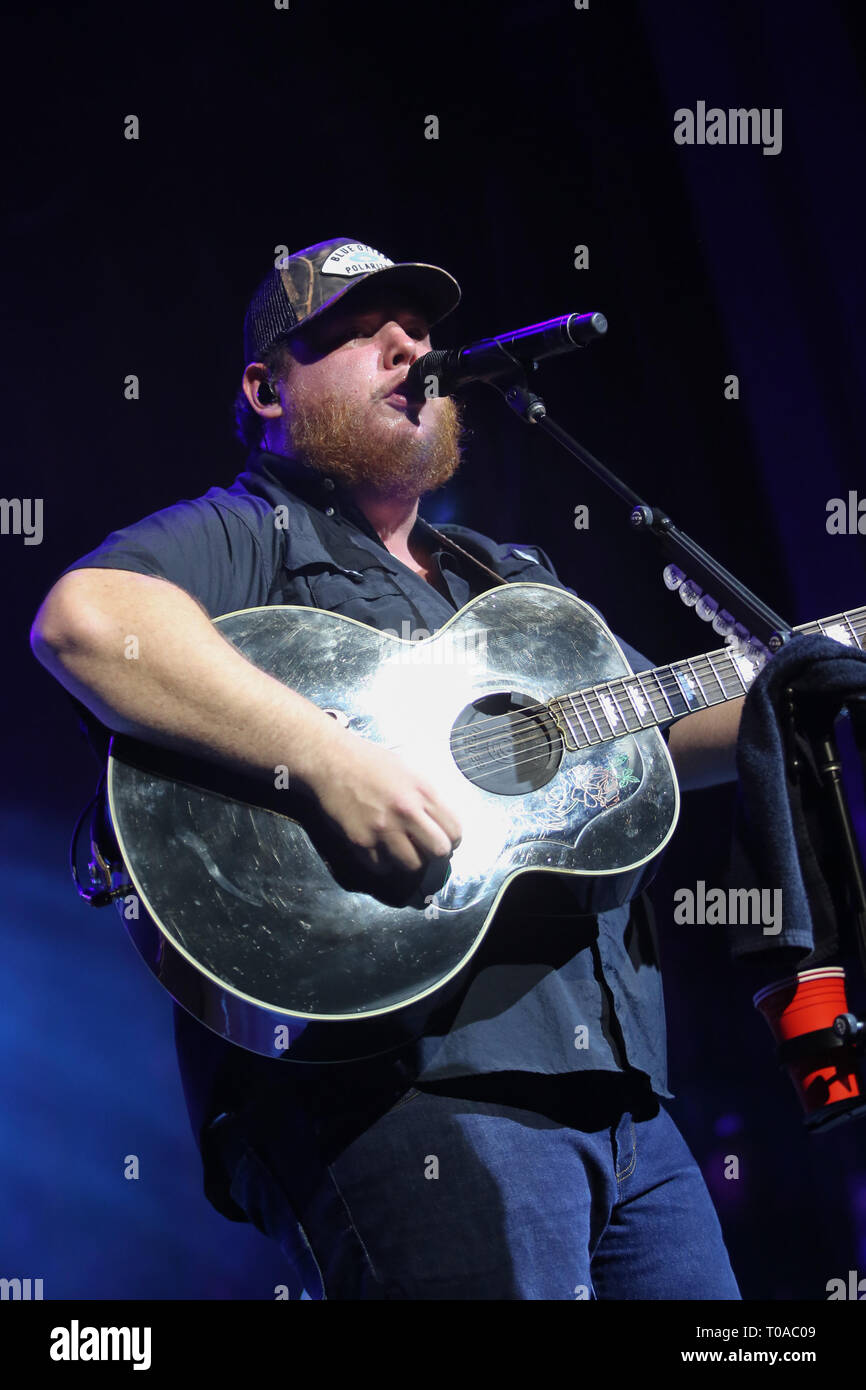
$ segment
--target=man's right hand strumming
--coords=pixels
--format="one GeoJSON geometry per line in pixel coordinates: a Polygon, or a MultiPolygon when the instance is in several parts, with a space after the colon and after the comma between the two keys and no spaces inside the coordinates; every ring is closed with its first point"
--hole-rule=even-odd
{"type": "Polygon", "coordinates": [[[461,827],[428,779],[413,769],[397,754],[336,726],[333,740],[324,742],[322,765],[305,779],[323,811],[335,821],[364,863],[382,871],[397,865],[412,871],[421,869],[430,858],[449,857],[461,840],[461,827]]]}

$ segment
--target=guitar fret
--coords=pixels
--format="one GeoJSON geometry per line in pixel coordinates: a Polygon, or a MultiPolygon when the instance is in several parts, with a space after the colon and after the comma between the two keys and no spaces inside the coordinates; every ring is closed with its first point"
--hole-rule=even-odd
{"type": "Polygon", "coordinates": [[[843,615],[845,624],[846,624],[850,632],[855,646],[860,648],[861,644],[858,639],[857,635],[852,624],[848,612],[843,615]]]}
{"type": "Polygon", "coordinates": [[[703,704],[696,690],[695,682],[691,674],[684,669],[687,663],[680,662],[670,668],[676,679],[680,693],[685,705],[685,712],[689,712],[695,709],[703,708],[703,704]]]}
{"type": "Polygon", "coordinates": [[[674,716],[678,717],[689,711],[689,705],[672,665],[659,670],[657,676],[661,685],[664,676],[667,683],[663,688],[666,698],[674,716]]]}
{"type": "Polygon", "coordinates": [[[675,712],[673,706],[668,698],[667,694],[661,681],[659,670],[653,673],[655,677],[655,682],[661,693],[665,701],[672,716],[674,716],[675,712]]]}
{"type": "MultiPolygon", "coordinates": [[[[627,693],[632,704],[641,729],[648,726],[644,724],[643,711],[647,706],[647,702],[641,688],[637,693],[637,701],[635,698],[635,692],[632,686],[624,679],[623,686],[627,693]]],[[[638,677],[631,677],[631,681],[637,681],[639,687],[641,685],[638,677]]],[[[650,708],[650,723],[654,722],[651,706],[650,708]]]]}
{"type": "Polygon", "coordinates": [[[605,741],[609,741],[611,737],[615,736],[615,723],[611,719],[605,707],[604,701],[597,688],[591,688],[584,693],[588,704],[591,696],[595,703],[595,710],[593,717],[605,741]],[[602,731],[598,720],[602,720],[608,732],[602,731]]]}
{"type": "Polygon", "coordinates": [[[626,722],[626,727],[629,734],[634,733],[635,728],[641,728],[641,720],[638,713],[635,709],[630,697],[626,688],[626,682],[619,681],[620,689],[626,697],[626,705],[624,705],[623,718],[626,722]],[[634,724],[628,723],[628,713],[634,720],[634,724]]]}
{"type": "Polygon", "coordinates": [[[822,634],[847,646],[850,645],[847,629],[851,632],[855,646],[859,648],[859,644],[849,622],[847,614],[840,614],[836,618],[825,620],[819,620],[817,626],[822,634]],[[842,622],[838,622],[838,618],[842,618],[842,622]]]}
{"type": "Polygon", "coordinates": [[[639,729],[643,727],[640,713],[634,700],[634,697],[625,680],[620,683],[628,699],[634,715],[637,720],[636,728],[639,729]]]}
{"type": "Polygon", "coordinates": [[[560,714],[565,723],[568,733],[575,744],[580,747],[580,739],[573,727],[566,712],[564,701],[566,697],[552,700],[550,702],[551,712],[555,715],[554,705],[558,706],[560,714]]]}
{"type": "Polygon", "coordinates": [[[744,679],[737,662],[734,657],[733,653],[729,652],[726,654],[731,668],[744,693],[748,690],[748,684],[744,679]]]}
{"type": "Polygon", "coordinates": [[[581,692],[581,697],[584,703],[586,709],[598,733],[599,741],[604,741],[604,736],[588,702],[587,694],[585,692],[581,692]]]}
{"type": "MultiPolygon", "coordinates": [[[[622,708],[614,695],[613,697],[615,702],[622,715],[623,722],[627,731],[631,732],[641,727],[640,721],[635,710],[632,702],[629,698],[622,708]],[[629,713],[636,722],[632,727],[629,722],[629,713]]],[[[624,680],[620,680],[615,683],[625,695],[628,695],[624,680]]],[[[608,686],[613,695],[613,682],[608,686]]]]}
{"type": "Polygon", "coordinates": [[[728,699],[728,692],[713,663],[711,654],[707,654],[706,659],[709,665],[712,674],[716,680],[720,688],[724,700],[728,699]]]}
{"type": "MultiPolygon", "coordinates": [[[[641,673],[635,673],[638,682],[649,704],[650,710],[654,717],[654,722],[658,721],[660,716],[653,702],[652,697],[647,691],[642,679],[641,673]]],[[[650,672],[645,674],[649,675],[654,674],[650,672]]]]}
{"type": "Polygon", "coordinates": [[[705,707],[710,704],[702,683],[694,668],[692,659],[687,659],[686,663],[702,695],[705,707]]]}
{"type": "MultiPolygon", "coordinates": [[[[585,726],[575,705],[574,694],[569,694],[568,699],[570,700],[573,714],[580,724],[586,745],[589,745],[591,742],[585,726]]],[[[574,742],[579,742],[576,737],[574,742]]]]}
{"type": "MultiPolygon", "coordinates": [[[[608,701],[614,707],[618,722],[623,724],[627,731],[628,727],[623,711],[619,705],[610,683],[607,683],[608,701]]],[[[612,730],[614,729],[614,721],[612,721],[606,707],[603,705],[603,697],[599,696],[599,700],[605,710],[606,719],[612,730]]]]}

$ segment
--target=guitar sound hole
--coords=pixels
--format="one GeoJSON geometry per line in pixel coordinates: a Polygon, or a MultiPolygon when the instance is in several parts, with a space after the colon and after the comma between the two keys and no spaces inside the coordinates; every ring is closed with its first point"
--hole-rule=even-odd
{"type": "Polygon", "coordinates": [[[559,767],[563,750],[561,735],[549,711],[535,697],[516,692],[504,692],[484,696],[464,708],[452,728],[450,743],[452,755],[459,769],[467,779],[480,788],[501,795],[522,795],[541,787],[551,780],[559,767]]]}

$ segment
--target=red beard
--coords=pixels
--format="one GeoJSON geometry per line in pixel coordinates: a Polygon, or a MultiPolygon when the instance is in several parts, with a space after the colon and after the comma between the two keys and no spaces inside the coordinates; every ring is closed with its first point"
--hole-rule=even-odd
{"type": "Polygon", "coordinates": [[[329,396],[310,404],[299,395],[291,404],[286,451],[319,472],[340,481],[349,488],[364,487],[385,496],[410,501],[443,486],[454,475],[461,461],[460,445],[464,430],[460,408],[451,398],[445,399],[437,414],[434,430],[412,439],[402,430],[385,431],[372,443],[359,425],[357,410],[341,396],[329,396]]]}

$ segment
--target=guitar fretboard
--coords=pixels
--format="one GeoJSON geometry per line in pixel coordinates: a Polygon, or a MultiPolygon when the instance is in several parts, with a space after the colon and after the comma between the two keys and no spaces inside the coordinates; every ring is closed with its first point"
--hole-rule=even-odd
{"type": "MultiPolygon", "coordinates": [[[[769,657],[760,652],[728,646],[716,651],[617,679],[551,699],[549,705],[554,716],[559,715],[576,747],[584,748],[664,723],[683,715],[731,700],[744,695],[769,657]]],[[[866,606],[794,628],[795,633],[820,633],[849,646],[863,650],[866,633],[866,606]]]]}

